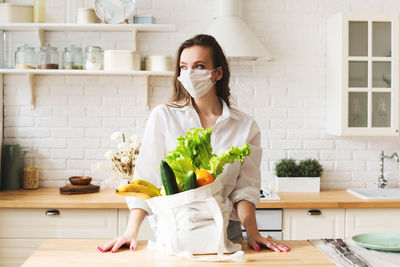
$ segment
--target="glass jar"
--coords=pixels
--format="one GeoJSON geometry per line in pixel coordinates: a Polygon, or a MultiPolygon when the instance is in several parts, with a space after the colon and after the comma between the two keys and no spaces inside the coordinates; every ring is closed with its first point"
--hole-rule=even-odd
{"type": "Polygon", "coordinates": [[[47,45],[40,47],[40,49],[38,57],[38,64],[37,68],[40,69],[58,69],[59,67],[59,54],[57,50],[57,48],[53,47],[48,44],[47,45]]]}
{"type": "Polygon", "coordinates": [[[81,70],[83,69],[82,62],[82,50],[81,48],[74,45],[65,48],[62,57],[62,69],[77,70],[81,70]]]}
{"type": "Polygon", "coordinates": [[[103,50],[101,47],[95,46],[90,46],[85,49],[85,69],[90,71],[103,69],[103,50]]]}
{"type": "Polygon", "coordinates": [[[35,52],[34,48],[29,46],[26,44],[22,45],[24,46],[19,46],[16,51],[15,54],[15,69],[35,69],[35,52]]]}
{"type": "Polygon", "coordinates": [[[39,188],[39,177],[38,168],[36,163],[37,159],[37,152],[35,149],[31,148],[25,148],[23,149],[22,150],[22,157],[23,163],[22,161],[23,171],[23,188],[28,190],[37,189],[39,188]]]}

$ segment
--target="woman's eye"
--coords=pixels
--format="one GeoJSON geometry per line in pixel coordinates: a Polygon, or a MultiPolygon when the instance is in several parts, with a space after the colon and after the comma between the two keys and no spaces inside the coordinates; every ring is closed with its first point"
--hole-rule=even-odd
{"type": "Polygon", "coordinates": [[[186,70],[187,68],[185,65],[181,65],[180,68],[182,70],[186,70]]]}
{"type": "Polygon", "coordinates": [[[195,68],[198,69],[204,69],[205,67],[205,66],[201,64],[199,64],[195,65],[195,68]]]}

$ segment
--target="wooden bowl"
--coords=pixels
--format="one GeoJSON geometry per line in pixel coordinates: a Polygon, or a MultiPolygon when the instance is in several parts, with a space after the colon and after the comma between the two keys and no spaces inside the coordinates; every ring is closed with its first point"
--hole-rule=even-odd
{"type": "Polygon", "coordinates": [[[86,185],[90,184],[90,183],[92,179],[92,177],[88,176],[71,176],[73,177],[69,177],[69,181],[70,181],[72,185],[86,185]]]}

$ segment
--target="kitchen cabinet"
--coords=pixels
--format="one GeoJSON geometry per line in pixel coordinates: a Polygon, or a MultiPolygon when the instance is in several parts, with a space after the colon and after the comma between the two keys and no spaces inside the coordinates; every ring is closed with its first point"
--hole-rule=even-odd
{"type": "Polygon", "coordinates": [[[328,19],[327,24],[327,118],[326,129],[327,133],[340,136],[398,136],[400,119],[399,106],[399,14],[359,14],[339,13],[328,19]]]}
{"type": "Polygon", "coordinates": [[[308,239],[331,238],[344,238],[345,234],[344,231],[345,209],[283,209],[283,240],[301,240],[308,239]]]}
{"type": "Polygon", "coordinates": [[[400,233],[400,209],[356,209],[358,208],[353,209],[349,208],[350,209],[346,209],[346,216],[345,237],[350,239],[353,235],[365,233],[400,233]]]}
{"type": "MultiPolygon", "coordinates": [[[[0,266],[20,266],[39,246],[46,239],[69,239],[76,238],[80,239],[84,238],[89,239],[112,239],[116,237],[125,230],[127,222],[127,217],[130,212],[126,209],[22,209],[0,209],[0,266]]],[[[139,232],[139,239],[144,239],[150,236],[151,232],[150,228],[146,222],[141,228],[139,232]]]]}

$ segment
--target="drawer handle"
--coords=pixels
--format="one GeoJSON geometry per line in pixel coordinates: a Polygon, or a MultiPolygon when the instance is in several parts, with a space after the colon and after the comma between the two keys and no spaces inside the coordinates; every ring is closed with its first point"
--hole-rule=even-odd
{"type": "Polygon", "coordinates": [[[49,216],[56,216],[60,215],[60,211],[58,210],[47,210],[45,214],[49,216]]]}
{"type": "Polygon", "coordinates": [[[321,215],[321,211],[316,209],[311,209],[313,210],[308,210],[307,215],[313,216],[316,215],[321,215]]]}

